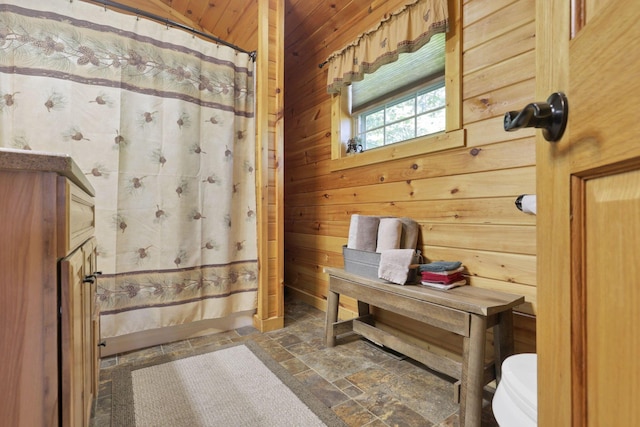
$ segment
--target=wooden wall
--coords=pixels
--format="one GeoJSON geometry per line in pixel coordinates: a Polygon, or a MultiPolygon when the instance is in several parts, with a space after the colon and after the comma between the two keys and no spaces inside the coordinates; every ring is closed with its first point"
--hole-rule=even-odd
{"type": "MultiPolygon", "coordinates": [[[[116,0],[117,3],[150,13],[215,36],[223,40],[233,44],[247,51],[256,51],[258,46],[258,0],[228,0],[216,2],[205,0],[116,0]]],[[[83,0],[84,1],[101,4],[100,0],[83,0]]],[[[120,9],[120,13],[126,13],[120,9]]]]}
{"type": "Polygon", "coordinates": [[[259,35],[256,102],[257,120],[257,156],[260,160],[257,167],[258,179],[258,197],[260,284],[258,310],[254,320],[255,326],[262,331],[274,330],[284,326],[283,284],[284,278],[283,254],[284,250],[283,206],[284,192],[284,161],[283,157],[284,141],[283,105],[284,101],[284,0],[258,0],[258,19],[259,35]]]}
{"type": "MultiPolygon", "coordinates": [[[[341,267],[343,263],[341,248],[347,241],[350,216],[354,214],[410,216],[421,225],[420,248],[429,260],[461,260],[468,269],[471,285],[525,295],[526,301],[515,318],[517,351],[535,351],[536,269],[536,240],[535,217],[518,211],[513,203],[519,194],[535,193],[535,152],[533,130],[506,133],[502,129],[502,117],[506,111],[520,109],[534,100],[535,86],[535,0],[465,0],[462,9],[463,90],[462,118],[466,134],[466,147],[330,173],[331,149],[330,96],[326,94],[326,71],[317,67],[328,55],[375,25],[385,14],[401,7],[405,0],[375,0],[327,1],[285,0],[285,187],[284,191],[285,217],[285,284],[295,296],[324,309],[327,290],[327,277],[323,272],[324,266],[341,267]]],[[[350,316],[356,309],[353,299],[341,298],[342,316],[350,316]]]]}

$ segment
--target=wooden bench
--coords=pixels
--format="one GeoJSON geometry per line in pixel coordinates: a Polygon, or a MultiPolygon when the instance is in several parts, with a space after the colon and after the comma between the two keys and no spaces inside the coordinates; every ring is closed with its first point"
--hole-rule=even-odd
{"type": "Polygon", "coordinates": [[[513,352],[513,321],[512,308],[524,303],[524,297],[470,286],[465,286],[443,291],[419,285],[397,285],[352,274],[336,268],[324,268],[329,277],[329,286],[326,322],[326,346],[335,347],[336,336],[352,331],[372,341],[397,351],[433,369],[458,380],[455,396],[460,405],[460,426],[481,426],[482,394],[484,386],[495,379],[499,382],[502,361],[513,352]],[[376,323],[374,317],[370,312],[371,305],[463,336],[462,361],[431,352],[423,341],[376,323]],[[339,298],[341,294],[357,299],[358,305],[358,318],[337,322],[339,298]],[[486,330],[493,326],[495,351],[492,362],[485,366],[486,330]]]}

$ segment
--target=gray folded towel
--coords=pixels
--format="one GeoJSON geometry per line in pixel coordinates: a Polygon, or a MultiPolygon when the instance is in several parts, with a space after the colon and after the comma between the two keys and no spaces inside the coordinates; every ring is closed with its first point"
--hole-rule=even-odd
{"type": "Polygon", "coordinates": [[[351,216],[347,248],[372,252],[376,251],[377,236],[380,219],[378,216],[368,216],[355,214],[351,216]]]}
{"type": "Polygon", "coordinates": [[[462,263],[458,261],[437,261],[426,264],[421,264],[419,268],[421,272],[422,271],[438,272],[455,270],[461,267],[462,263]]]}
{"type": "Polygon", "coordinates": [[[411,249],[389,249],[381,252],[380,262],[378,270],[378,277],[389,281],[393,283],[404,285],[408,281],[409,270],[412,263],[415,251],[411,249]]]}
{"type": "Polygon", "coordinates": [[[403,249],[416,249],[417,245],[419,231],[419,227],[418,223],[414,220],[407,217],[403,217],[398,219],[402,222],[402,233],[400,245],[399,247],[403,249]]]}
{"type": "Polygon", "coordinates": [[[399,249],[402,235],[402,222],[397,218],[380,218],[380,221],[377,234],[377,245],[375,251],[380,253],[389,249],[399,249]]]}

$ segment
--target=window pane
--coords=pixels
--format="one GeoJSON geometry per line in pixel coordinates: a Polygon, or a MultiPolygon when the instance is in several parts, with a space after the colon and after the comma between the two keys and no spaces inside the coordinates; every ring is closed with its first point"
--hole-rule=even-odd
{"type": "Polygon", "coordinates": [[[443,131],[445,130],[445,109],[441,109],[433,112],[421,115],[417,117],[417,136],[421,136],[443,131]]]}
{"type": "Polygon", "coordinates": [[[371,131],[364,134],[363,139],[363,148],[368,149],[384,146],[384,129],[376,129],[378,130],[371,131]]]}
{"type": "Polygon", "coordinates": [[[379,104],[367,111],[361,112],[357,117],[357,129],[364,149],[371,149],[435,133],[444,131],[446,127],[446,106],[444,81],[440,80],[436,84],[432,82],[420,88],[404,94],[403,98],[398,98],[383,105],[379,104]]]}
{"type": "Polygon", "coordinates": [[[374,128],[382,127],[384,124],[384,110],[379,110],[381,111],[374,112],[365,116],[365,131],[370,130],[374,128]]]}
{"type": "Polygon", "coordinates": [[[412,98],[401,102],[391,106],[387,107],[387,115],[386,122],[392,122],[416,115],[415,114],[415,101],[412,96],[412,98]]]}
{"type": "Polygon", "coordinates": [[[386,131],[387,134],[385,143],[389,144],[414,138],[415,137],[414,120],[415,119],[412,118],[387,126],[386,131]]]}
{"type": "Polygon", "coordinates": [[[430,92],[419,95],[417,100],[418,108],[417,114],[432,110],[436,108],[445,106],[445,89],[446,88],[442,87],[430,92]]]}

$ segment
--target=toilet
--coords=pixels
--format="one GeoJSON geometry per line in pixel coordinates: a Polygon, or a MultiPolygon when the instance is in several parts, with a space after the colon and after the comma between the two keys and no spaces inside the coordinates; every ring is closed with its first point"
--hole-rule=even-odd
{"type": "Polygon", "coordinates": [[[524,353],[511,356],[505,359],[502,365],[502,373],[501,380],[497,387],[492,403],[492,407],[495,418],[500,427],[530,427],[537,426],[537,354],[524,353]]]}

